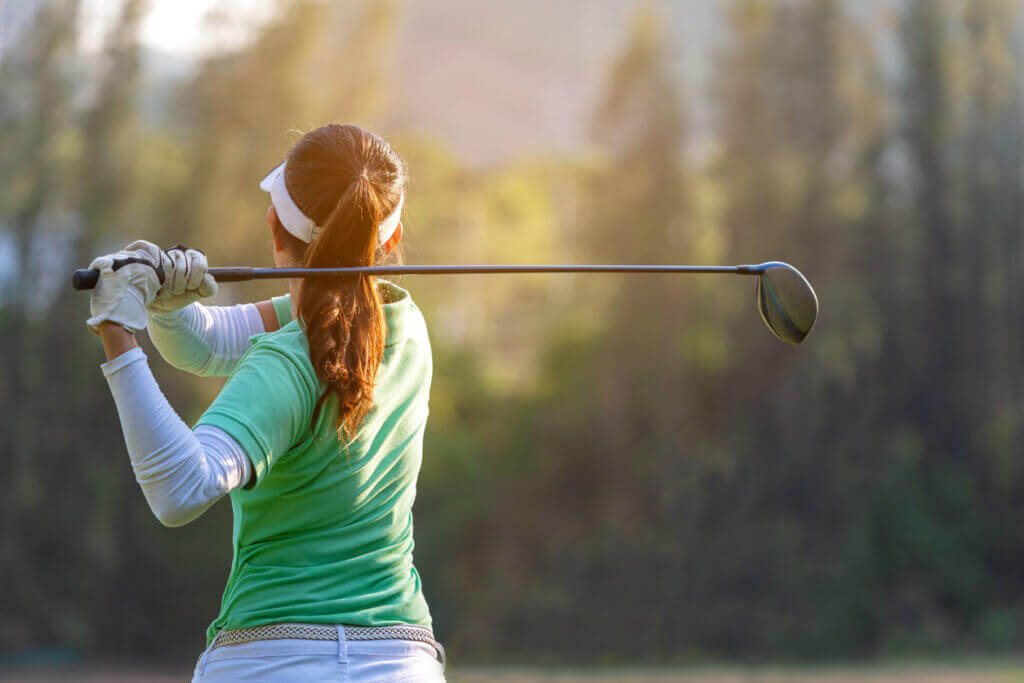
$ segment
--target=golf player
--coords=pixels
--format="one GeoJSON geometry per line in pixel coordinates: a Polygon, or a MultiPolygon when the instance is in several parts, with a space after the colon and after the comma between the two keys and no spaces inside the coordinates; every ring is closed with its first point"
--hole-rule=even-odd
{"type": "MultiPolygon", "coordinates": [[[[219,614],[207,631],[207,646],[195,668],[193,681],[444,681],[444,652],[431,631],[431,619],[413,560],[412,508],[421,461],[432,369],[430,345],[424,319],[406,290],[370,276],[292,279],[289,295],[254,304],[212,308],[197,302],[218,290],[203,253],[179,246],[166,251],[142,240],[91,263],[100,272],[87,325],[102,338],[108,361],[101,366],[114,398],[134,473],[154,514],[165,526],[187,525],[227,493],[233,508],[233,560],[219,614]],[[155,347],[172,366],[200,375],[228,377],[226,384],[193,430],[169,406],[132,335],[147,327],[155,347]]],[[[357,126],[331,124],[307,133],[259,186],[271,195],[267,215],[277,267],[332,267],[370,265],[394,252],[401,239],[407,173],[403,162],[383,139],[357,126]]]]}

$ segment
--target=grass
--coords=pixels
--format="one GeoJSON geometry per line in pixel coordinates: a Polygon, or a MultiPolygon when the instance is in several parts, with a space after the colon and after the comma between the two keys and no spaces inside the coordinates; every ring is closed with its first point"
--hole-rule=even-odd
{"type": "Polygon", "coordinates": [[[597,681],[603,683],[809,683],[935,683],[1024,683],[1024,666],[1002,669],[953,669],[921,666],[917,667],[898,667],[874,670],[830,668],[791,670],[777,669],[739,669],[658,671],[654,670],[635,670],[546,673],[524,670],[495,671],[486,669],[449,672],[448,680],[452,683],[581,683],[585,681],[597,681]]]}
{"type": "MultiPolygon", "coordinates": [[[[595,669],[591,670],[508,668],[455,668],[447,673],[449,683],[580,683],[594,681],[601,683],[816,683],[1024,683],[1024,661],[989,661],[981,660],[935,664],[903,664],[808,668],[730,667],[667,669],[595,669]]],[[[87,667],[32,670],[0,671],[0,682],[21,681],[36,683],[47,681],[81,681],[87,683],[167,683],[189,679],[191,672],[184,670],[176,673],[124,669],[117,667],[87,667]]]]}

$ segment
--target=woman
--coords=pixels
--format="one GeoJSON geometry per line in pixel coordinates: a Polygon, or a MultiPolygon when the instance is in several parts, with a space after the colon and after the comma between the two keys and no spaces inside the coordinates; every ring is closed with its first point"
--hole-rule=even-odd
{"type": "MultiPolygon", "coordinates": [[[[233,307],[205,307],[196,301],[217,291],[202,253],[179,246],[165,252],[148,242],[135,242],[123,251],[96,259],[91,266],[102,273],[92,297],[89,327],[102,337],[108,360],[102,367],[113,394],[136,477],[155,515],[167,526],[187,525],[227,492],[232,501],[234,557],[220,612],[207,632],[208,647],[197,663],[194,681],[443,681],[444,653],[430,631],[431,619],[413,563],[412,508],[420,462],[432,366],[426,325],[407,291],[368,276],[290,281],[290,295],[233,307]],[[198,374],[229,377],[221,392],[192,431],[179,419],[162,395],[133,336],[148,323],[153,344],[172,365],[198,374]],[[115,260],[131,261],[115,270],[115,260]]],[[[355,125],[328,125],[306,134],[260,186],[272,196],[267,214],[277,266],[331,267],[369,264],[394,252],[402,236],[401,214],[407,177],[403,162],[383,139],[355,125]]]]}

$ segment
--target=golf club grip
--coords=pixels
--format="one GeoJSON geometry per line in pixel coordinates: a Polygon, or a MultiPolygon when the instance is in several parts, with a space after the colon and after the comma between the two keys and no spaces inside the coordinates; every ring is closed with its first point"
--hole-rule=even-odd
{"type": "Polygon", "coordinates": [[[74,290],[89,290],[94,289],[99,277],[99,270],[80,269],[73,272],[72,285],[74,290]]]}
{"type": "MultiPolygon", "coordinates": [[[[210,268],[208,272],[219,282],[234,282],[247,281],[253,279],[253,269],[246,267],[225,267],[223,268],[210,268]]],[[[99,278],[99,271],[94,269],[79,269],[74,272],[72,278],[72,285],[75,290],[90,290],[95,288],[99,278]]],[[[115,260],[115,269],[121,265],[115,260]]]]}

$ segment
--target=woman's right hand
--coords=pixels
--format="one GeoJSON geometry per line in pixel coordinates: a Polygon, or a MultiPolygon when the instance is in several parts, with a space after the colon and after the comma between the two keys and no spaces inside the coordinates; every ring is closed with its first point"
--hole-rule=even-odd
{"type": "Polygon", "coordinates": [[[116,323],[133,334],[145,328],[147,322],[146,307],[153,302],[162,284],[163,273],[159,258],[153,259],[148,250],[135,248],[131,245],[124,250],[94,259],[89,267],[100,272],[98,280],[91,293],[90,302],[91,317],[86,321],[91,330],[98,334],[103,323],[116,323]]]}
{"type": "Polygon", "coordinates": [[[214,295],[218,290],[218,285],[208,270],[207,258],[203,252],[179,245],[163,251],[156,244],[141,240],[131,244],[127,249],[143,250],[149,253],[153,259],[161,264],[165,275],[164,281],[154,300],[148,305],[147,310],[153,313],[169,313],[179,310],[200,299],[214,295]]]}

